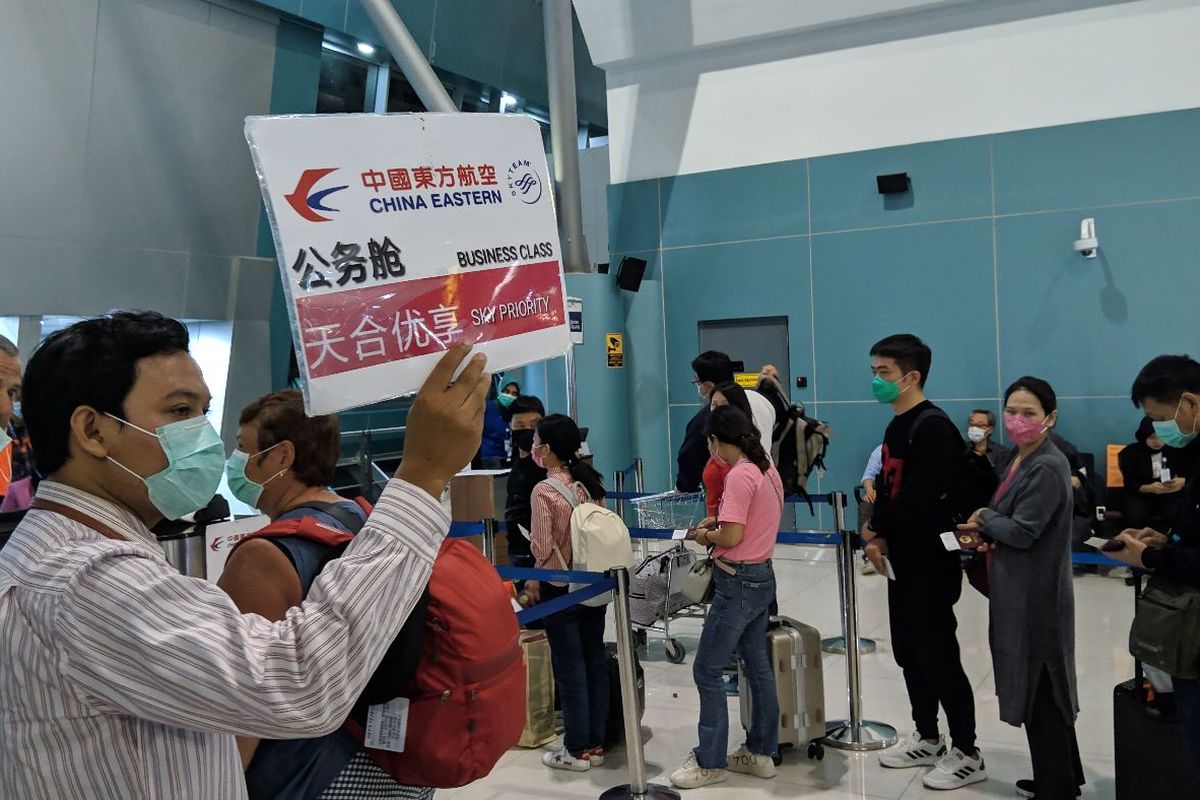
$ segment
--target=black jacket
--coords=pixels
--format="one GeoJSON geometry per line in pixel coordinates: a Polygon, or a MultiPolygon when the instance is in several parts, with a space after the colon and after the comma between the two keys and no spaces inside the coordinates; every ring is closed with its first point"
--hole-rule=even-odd
{"type": "Polygon", "coordinates": [[[506,535],[509,555],[524,556],[531,556],[530,543],[521,533],[518,526],[523,526],[527,531],[531,531],[531,495],[535,486],[547,477],[547,472],[534,463],[532,457],[518,458],[514,459],[508,480],[505,513],[506,535]]]}
{"type": "Polygon", "coordinates": [[[679,492],[697,492],[701,489],[703,471],[710,457],[704,431],[710,410],[707,402],[687,424],[684,439],[680,446],[677,459],[678,466],[676,487],[679,492]]]}

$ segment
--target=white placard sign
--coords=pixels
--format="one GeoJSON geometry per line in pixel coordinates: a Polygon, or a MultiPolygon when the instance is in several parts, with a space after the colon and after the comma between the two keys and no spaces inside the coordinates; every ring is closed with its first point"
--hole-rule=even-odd
{"type": "Polygon", "coordinates": [[[329,413],[406,394],[419,388],[434,362],[451,343],[465,338],[489,355],[489,370],[502,370],[564,354],[569,346],[559,240],[542,139],[537,122],[522,116],[482,114],[355,114],[247,118],[246,129],[273,231],[309,413],[329,413]]]}

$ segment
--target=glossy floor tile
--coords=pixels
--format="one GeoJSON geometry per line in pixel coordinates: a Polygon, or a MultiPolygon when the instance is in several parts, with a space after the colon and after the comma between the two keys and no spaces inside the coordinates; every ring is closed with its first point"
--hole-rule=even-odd
{"type": "MultiPolygon", "coordinates": [[[[800,752],[788,753],[776,779],[769,781],[731,774],[727,783],[682,793],[686,797],[750,800],[754,798],[802,797],[817,800],[912,800],[916,798],[975,800],[1016,797],[1013,782],[1031,775],[1024,732],[1000,722],[987,640],[987,601],[964,583],[963,597],[957,607],[964,666],[976,690],[979,741],[987,762],[989,780],[951,793],[926,790],[920,780],[923,770],[888,770],[878,766],[876,754],[852,754],[827,748],[823,761],[810,761],[800,752]]],[[[1083,797],[1113,799],[1112,687],[1132,675],[1132,661],[1124,649],[1133,612],[1132,590],[1121,581],[1097,576],[1075,578],[1078,682],[1082,709],[1076,728],[1088,782],[1083,797]]],[[[691,675],[691,662],[700,629],[700,620],[682,620],[672,625],[672,634],[689,650],[685,663],[676,665],[666,662],[660,639],[653,637],[643,664],[646,672],[645,751],[650,781],[662,783],[695,743],[698,701],[691,675]]],[[[470,800],[489,798],[597,798],[605,789],[628,782],[626,755],[623,748],[612,753],[604,767],[580,774],[551,771],[541,765],[541,751],[515,750],[507,754],[490,777],[464,789],[439,791],[437,797],[470,800]]],[[[902,677],[891,655],[886,608],[886,579],[874,575],[857,578],[861,633],[876,640],[877,650],[861,658],[864,716],[896,726],[904,736],[912,727],[902,677]]],[[[829,548],[781,548],[776,561],[781,613],[817,626],[826,637],[841,634],[836,566],[829,548]]],[[[827,713],[830,718],[845,717],[847,706],[845,657],[826,654],[823,660],[827,713]]],[[[742,735],[736,698],[730,698],[730,749],[740,744],[742,735]]]]}

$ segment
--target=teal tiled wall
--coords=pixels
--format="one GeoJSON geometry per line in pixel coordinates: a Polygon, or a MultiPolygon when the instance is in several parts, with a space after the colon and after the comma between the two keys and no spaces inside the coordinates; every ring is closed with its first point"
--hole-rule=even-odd
{"type": "Polygon", "coordinates": [[[1052,381],[1061,398],[1061,432],[1082,449],[1102,456],[1104,444],[1129,441],[1140,417],[1126,398],[1133,377],[1144,362],[1160,352],[1200,352],[1200,321],[1190,292],[1200,260],[1200,109],[945,141],[617,185],[608,192],[612,264],[628,253],[650,261],[643,290],[626,303],[627,348],[637,355],[630,385],[630,450],[646,459],[649,489],[666,489],[673,479],[675,450],[696,405],[689,364],[697,349],[699,320],[787,315],[793,375],[808,375],[809,389],[791,391],[836,428],[823,490],[853,487],[890,413],[870,399],[867,349],[881,336],[906,330],[922,336],[935,351],[927,392],[960,421],[975,407],[1000,410],[1000,394],[1010,380],[1030,372],[1052,381]],[[1101,245],[1099,258],[1086,261],[1071,249],[1084,217],[1095,217],[1101,245]],[[876,191],[875,175],[907,171],[912,179],[909,193],[886,199],[876,191]]]}

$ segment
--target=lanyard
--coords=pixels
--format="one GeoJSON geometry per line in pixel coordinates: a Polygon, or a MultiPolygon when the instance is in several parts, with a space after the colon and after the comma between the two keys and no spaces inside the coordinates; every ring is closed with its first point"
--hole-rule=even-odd
{"type": "Polygon", "coordinates": [[[83,525],[105,537],[111,539],[124,541],[126,537],[120,535],[110,527],[77,509],[52,501],[36,497],[32,501],[30,507],[36,510],[41,510],[57,514],[83,525]]]}

